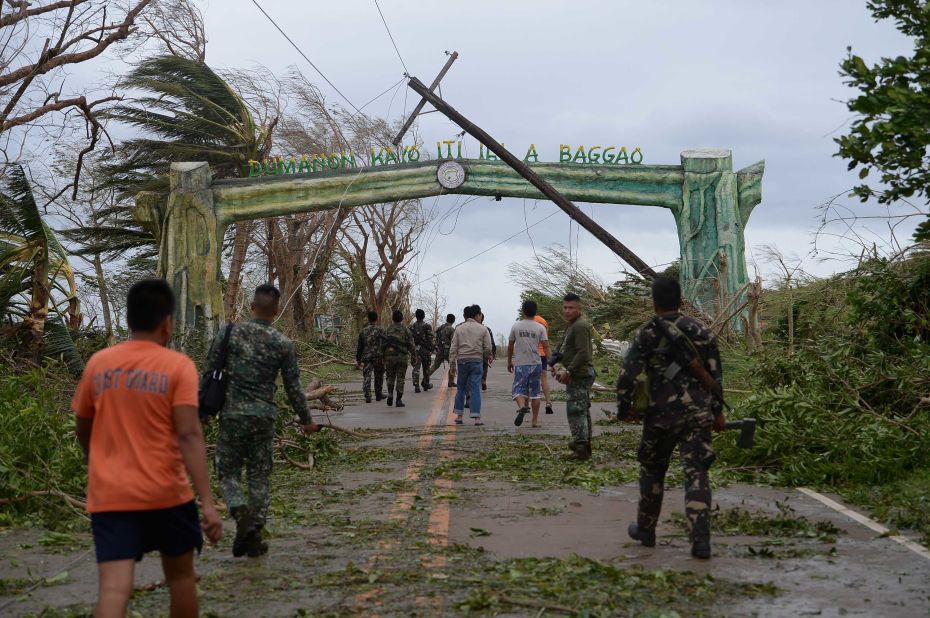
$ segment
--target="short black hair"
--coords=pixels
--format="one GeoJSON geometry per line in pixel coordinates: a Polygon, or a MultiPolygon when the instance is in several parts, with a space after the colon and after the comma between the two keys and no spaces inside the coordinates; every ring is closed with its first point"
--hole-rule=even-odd
{"type": "Polygon", "coordinates": [[[253,298],[253,303],[259,311],[266,313],[271,313],[277,310],[281,294],[279,290],[274,285],[266,283],[258,286],[255,291],[253,298]]]}
{"type": "Polygon", "coordinates": [[[403,317],[403,313],[399,310],[394,310],[392,314],[392,320],[396,323],[402,322],[404,318],[403,317]]]}
{"type": "Polygon", "coordinates": [[[527,300],[522,303],[521,310],[524,316],[528,318],[533,318],[537,314],[538,306],[536,302],[532,300],[527,300]]]}
{"type": "Polygon", "coordinates": [[[447,314],[446,318],[446,322],[451,324],[455,322],[455,315],[450,313],[451,314],[447,314]]]}
{"type": "Polygon", "coordinates": [[[655,304],[658,308],[669,310],[675,310],[681,307],[682,299],[681,287],[677,279],[664,276],[657,276],[652,283],[652,297],[655,304]]]}
{"type": "Polygon", "coordinates": [[[483,313],[482,312],[480,305],[476,304],[475,303],[472,307],[475,316],[476,315],[483,313]]]}
{"type": "Polygon", "coordinates": [[[415,316],[417,320],[423,320],[425,317],[425,312],[421,309],[417,309],[415,312],[415,316]]]}
{"type": "Polygon", "coordinates": [[[476,314],[474,306],[466,306],[463,310],[463,318],[467,320],[468,319],[473,319],[476,314]]]}
{"type": "Polygon", "coordinates": [[[581,303],[581,298],[576,293],[570,292],[563,297],[563,302],[576,302],[581,303]]]}
{"type": "Polygon", "coordinates": [[[373,323],[377,321],[378,319],[378,313],[375,311],[368,311],[367,316],[369,322],[373,323]]]}
{"type": "Polygon", "coordinates": [[[174,315],[175,303],[175,295],[167,282],[161,279],[145,279],[134,284],[130,289],[127,295],[127,324],[132,331],[146,332],[154,331],[168,316],[174,315]]]}

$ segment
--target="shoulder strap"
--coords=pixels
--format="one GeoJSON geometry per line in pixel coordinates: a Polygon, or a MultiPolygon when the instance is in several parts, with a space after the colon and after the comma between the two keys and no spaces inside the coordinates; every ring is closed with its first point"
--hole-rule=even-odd
{"type": "Polygon", "coordinates": [[[678,337],[686,343],[690,350],[696,357],[702,361],[704,360],[691,339],[678,325],[679,320],[681,320],[683,316],[679,316],[676,320],[670,322],[660,317],[656,318],[661,322],[664,323],[667,327],[670,330],[678,337]]]}
{"type": "Polygon", "coordinates": [[[228,323],[226,327],[220,350],[214,368],[217,372],[225,370],[228,356],[230,335],[233,329],[233,323],[228,323]]]}

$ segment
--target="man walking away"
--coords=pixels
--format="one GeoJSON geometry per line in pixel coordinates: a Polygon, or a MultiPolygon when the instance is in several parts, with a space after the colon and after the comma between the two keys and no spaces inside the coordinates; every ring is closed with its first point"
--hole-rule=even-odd
{"type": "Polygon", "coordinates": [[[217,512],[209,480],[204,441],[198,416],[197,369],[189,357],[166,348],[173,331],[174,294],[168,284],[160,280],[144,280],[132,286],[127,297],[127,318],[131,340],[95,353],[87,364],[73,398],[72,408],[76,416],[76,434],[88,463],[87,509],[91,517],[99,579],[96,612],[97,617],[125,616],[133,587],[135,563],[147,552],[159,550],[170,595],[170,616],[197,616],[198,602],[192,551],[202,549],[201,526],[188,477],[193,481],[203,507],[203,530],[213,544],[222,537],[222,523],[217,512]]]}
{"type": "Polygon", "coordinates": [[[454,404],[455,424],[462,424],[466,393],[470,394],[470,416],[475,419],[475,425],[483,425],[480,415],[481,411],[481,381],[483,360],[491,352],[491,340],[488,330],[474,319],[478,312],[476,306],[468,306],[464,311],[465,322],[456,328],[450,346],[450,362],[457,380],[457,390],[454,404]]]}
{"type": "MultiPolygon", "coordinates": [[[[489,369],[496,357],[497,349],[492,330],[486,326],[491,342],[491,348],[489,354],[485,355],[483,359],[482,371],[481,390],[487,390],[487,380],[489,369]]],[[[476,313],[474,318],[478,323],[484,325],[485,317],[479,305],[474,305],[476,313]]]]}
{"type": "MultiPolygon", "coordinates": [[[[541,343],[539,350],[541,360],[541,385],[543,398],[545,402],[545,414],[551,414],[555,413],[552,407],[551,390],[548,378],[548,356],[541,343]]],[[[548,338],[548,322],[541,316],[537,313],[533,319],[544,327],[548,338]]]]}
{"type": "Polygon", "coordinates": [[[566,411],[572,439],[569,445],[572,452],[570,457],[580,460],[588,460],[591,455],[591,437],[590,394],[595,378],[593,363],[592,329],[590,323],[582,316],[582,306],[579,296],[570,292],[564,297],[562,310],[563,316],[569,324],[565,332],[561,350],[561,368],[557,372],[555,364],[550,371],[558,382],[566,385],[566,411]]]}
{"type": "Polygon", "coordinates": [[[429,382],[430,374],[431,355],[434,344],[432,327],[424,321],[426,313],[421,309],[416,309],[415,314],[416,320],[410,327],[416,347],[416,353],[417,361],[414,365],[412,376],[415,392],[419,393],[422,386],[423,390],[429,390],[433,385],[429,382]],[[423,374],[421,385],[420,381],[421,367],[423,374]]]}
{"type": "MultiPolygon", "coordinates": [[[[267,552],[268,546],[262,539],[262,529],[265,524],[271,497],[271,478],[277,406],[275,402],[276,378],[281,374],[289,403],[298,416],[305,434],[318,431],[319,427],[311,418],[292,341],[271,325],[279,310],[280,291],[269,283],[257,287],[251,304],[252,320],[234,325],[229,338],[227,364],[228,385],[224,407],[219,416],[215,463],[219,484],[237,528],[232,550],[234,556],[257,557],[267,552]],[[248,499],[242,488],[242,470],[244,466],[248,483],[248,499]]],[[[207,366],[214,366],[223,338],[222,332],[215,338],[208,357],[207,366]]]]}
{"type": "Polygon", "coordinates": [[[381,346],[384,330],[378,324],[378,313],[370,310],[367,315],[369,324],[359,334],[356,353],[356,367],[363,370],[363,392],[366,403],[371,403],[372,377],[374,377],[374,389],[376,401],[383,399],[384,364],[381,350],[381,346]]]}
{"type": "Polygon", "coordinates": [[[407,363],[415,366],[417,361],[416,352],[416,346],[412,335],[407,326],[402,323],[404,318],[401,311],[395,310],[392,315],[392,323],[385,331],[382,346],[382,350],[387,378],[387,406],[404,407],[403,397],[407,363]],[[393,397],[396,389],[396,403],[393,397]]]}
{"type": "Polygon", "coordinates": [[[629,536],[648,547],[655,546],[655,529],[661,511],[665,477],[673,450],[677,444],[685,478],[685,504],[694,558],[710,559],[710,523],[711,491],[707,473],[715,458],[710,430],[722,430],[726,424],[721,401],[712,395],[689,366],[696,358],[718,385],[722,385],[722,367],[715,336],[698,321],[680,314],[681,290],[678,280],[658,276],[651,284],[655,316],[640,328],[627,355],[617,382],[618,415],[622,420],[630,416],[635,380],[644,369],[650,384],[650,404],[643,422],[643,433],[639,450],[640,474],[640,498],[636,523],[629,525],[629,536]]]}
{"type": "MultiPolygon", "coordinates": [[[[449,361],[449,350],[455,327],[454,328],[455,317],[453,313],[446,316],[446,322],[437,329],[435,335],[435,343],[436,355],[432,365],[429,370],[429,377],[444,363],[449,361]]],[[[450,388],[455,386],[453,378],[453,372],[451,366],[448,372],[448,385],[450,388]]]]}
{"type": "Polygon", "coordinates": [[[512,396],[519,408],[514,423],[517,427],[523,424],[524,417],[530,410],[529,403],[532,408],[532,427],[539,427],[538,419],[540,403],[540,382],[542,370],[542,363],[539,351],[541,346],[545,352],[542,358],[548,357],[549,351],[548,337],[544,326],[534,320],[538,306],[533,300],[525,300],[522,305],[523,318],[513,325],[509,337],[507,369],[510,373],[514,373],[512,396]]]}

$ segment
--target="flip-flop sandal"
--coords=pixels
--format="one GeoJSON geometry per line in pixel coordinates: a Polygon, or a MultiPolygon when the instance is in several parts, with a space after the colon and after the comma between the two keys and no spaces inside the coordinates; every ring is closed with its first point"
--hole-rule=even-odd
{"type": "Polygon", "coordinates": [[[461,416],[457,416],[454,421],[455,424],[459,425],[463,424],[463,420],[461,416]]]}
{"type": "Polygon", "coordinates": [[[551,403],[546,403],[545,410],[545,414],[553,414],[554,412],[551,403]]]}
{"type": "Polygon", "coordinates": [[[475,426],[482,426],[485,424],[479,419],[475,421],[475,426]]]}
{"type": "Polygon", "coordinates": [[[515,426],[521,426],[524,420],[525,415],[529,413],[531,409],[524,407],[518,410],[516,417],[514,421],[515,426]]]}

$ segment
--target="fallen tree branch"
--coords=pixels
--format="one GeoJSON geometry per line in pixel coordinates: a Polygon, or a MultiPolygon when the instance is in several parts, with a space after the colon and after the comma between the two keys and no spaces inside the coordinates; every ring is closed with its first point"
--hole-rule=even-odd
{"type": "Polygon", "coordinates": [[[0,499],[0,505],[9,504],[25,501],[31,498],[36,497],[55,496],[60,498],[72,506],[83,510],[86,509],[86,503],[79,499],[57,490],[39,490],[26,493],[26,494],[9,498],[0,499]]]}

